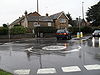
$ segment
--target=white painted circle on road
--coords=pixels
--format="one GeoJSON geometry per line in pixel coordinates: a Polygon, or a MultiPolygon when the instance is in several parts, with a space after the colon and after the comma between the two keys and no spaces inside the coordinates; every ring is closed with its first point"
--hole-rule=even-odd
{"type": "Polygon", "coordinates": [[[44,50],[62,50],[67,48],[64,46],[47,46],[42,48],[44,50]]]}

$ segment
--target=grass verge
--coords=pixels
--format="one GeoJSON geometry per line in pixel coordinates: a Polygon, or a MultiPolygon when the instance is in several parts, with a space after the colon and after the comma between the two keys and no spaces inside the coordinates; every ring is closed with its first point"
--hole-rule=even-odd
{"type": "Polygon", "coordinates": [[[13,74],[0,69],[0,75],[13,75],[13,74]]]}

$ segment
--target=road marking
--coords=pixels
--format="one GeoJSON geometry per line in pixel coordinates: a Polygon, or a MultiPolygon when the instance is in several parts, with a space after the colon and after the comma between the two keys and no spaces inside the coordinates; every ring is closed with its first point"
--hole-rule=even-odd
{"type": "Polygon", "coordinates": [[[77,66],[71,66],[69,67],[62,67],[63,72],[74,72],[81,71],[81,69],[77,66]]]}
{"type": "Polygon", "coordinates": [[[38,69],[37,74],[51,74],[56,73],[56,69],[54,68],[46,68],[44,69],[38,69]]]}
{"type": "Polygon", "coordinates": [[[64,46],[48,46],[41,48],[44,50],[49,50],[53,51],[66,49],[66,47],[64,46]]]}
{"type": "Polygon", "coordinates": [[[18,70],[15,70],[14,73],[19,75],[23,75],[28,74],[30,73],[30,69],[22,69],[18,70]]]}
{"type": "Polygon", "coordinates": [[[100,70],[100,65],[96,64],[92,65],[85,65],[84,67],[88,70],[100,70]]]}
{"type": "Polygon", "coordinates": [[[24,50],[27,50],[25,51],[31,52],[33,51],[31,51],[33,47],[33,46],[24,50]]]}
{"type": "Polygon", "coordinates": [[[62,53],[67,53],[74,52],[78,52],[81,48],[81,46],[77,46],[79,47],[76,49],[71,50],[67,51],[63,51],[62,53]]]}

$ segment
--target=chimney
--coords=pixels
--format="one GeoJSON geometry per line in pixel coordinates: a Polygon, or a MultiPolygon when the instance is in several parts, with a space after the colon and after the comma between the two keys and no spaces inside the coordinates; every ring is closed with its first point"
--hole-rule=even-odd
{"type": "Polygon", "coordinates": [[[48,13],[46,13],[46,16],[48,16],[48,13]]]}
{"type": "Polygon", "coordinates": [[[26,10],[24,14],[25,14],[25,15],[26,17],[28,13],[27,12],[26,10]]]}

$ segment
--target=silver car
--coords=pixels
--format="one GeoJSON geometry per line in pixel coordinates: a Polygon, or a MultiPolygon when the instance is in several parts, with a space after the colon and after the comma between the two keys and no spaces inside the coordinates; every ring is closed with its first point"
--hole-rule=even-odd
{"type": "Polygon", "coordinates": [[[93,37],[100,37],[100,30],[96,30],[92,33],[93,37]]]}

